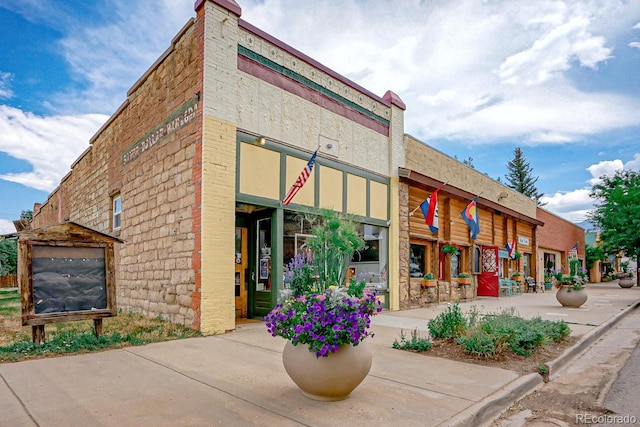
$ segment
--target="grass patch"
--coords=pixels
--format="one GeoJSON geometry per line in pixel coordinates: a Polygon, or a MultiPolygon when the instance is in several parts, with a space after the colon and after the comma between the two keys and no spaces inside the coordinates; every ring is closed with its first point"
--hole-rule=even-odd
{"type": "Polygon", "coordinates": [[[69,354],[74,354],[140,345],[157,342],[199,336],[200,332],[187,327],[170,323],[160,318],[150,318],[138,314],[119,312],[117,317],[103,318],[103,334],[99,337],[95,337],[93,320],[49,324],[45,325],[46,342],[41,345],[32,343],[31,326],[21,326],[20,293],[15,289],[11,291],[0,290],[0,362],[13,362],[29,359],[69,354]]]}

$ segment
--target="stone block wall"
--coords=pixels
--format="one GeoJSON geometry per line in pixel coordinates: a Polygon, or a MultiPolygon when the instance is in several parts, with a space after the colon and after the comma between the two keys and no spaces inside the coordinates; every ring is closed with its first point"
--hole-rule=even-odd
{"type": "Polygon", "coordinates": [[[72,170],[62,181],[59,187],[35,215],[33,225],[38,226],[69,220],[119,237],[125,241],[116,248],[117,306],[121,309],[150,316],[160,316],[176,323],[197,327],[192,298],[196,286],[192,257],[199,231],[194,229],[195,181],[193,165],[198,143],[201,101],[197,101],[187,124],[170,127],[164,126],[172,118],[185,116],[179,110],[200,92],[198,45],[191,20],[174,39],[171,46],[129,90],[127,99],[91,140],[91,146],[72,166],[72,170]],[[120,230],[114,230],[111,223],[112,197],[119,194],[122,200],[122,225],[120,230]],[[127,149],[151,136],[154,142],[129,161],[123,162],[123,155],[127,149]],[[152,135],[160,129],[165,133],[154,139],[152,135]]]}

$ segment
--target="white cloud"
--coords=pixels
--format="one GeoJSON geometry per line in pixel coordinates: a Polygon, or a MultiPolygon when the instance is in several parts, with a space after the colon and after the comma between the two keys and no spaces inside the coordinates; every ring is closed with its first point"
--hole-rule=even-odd
{"type": "Polygon", "coordinates": [[[404,2],[403,6],[391,9],[383,2],[372,2],[363,7],[355,0],[313,2],[302,7],[294,0],[265,0],[243,3],[243,18],[286,42],[379,95],[391,90],[399,94],[408,107],[405,119],[406,130],[423,141],[460,138],[485,142],[501,138],[516,138],[543,143],[567,143],[613,129],[640,124],[640,101],[629,94],[616,94],[593,91],[583,92],[566,76],[574,68],[594,69],[615,55],[613,44],[623,32],[638,22],[640,2],[571,0],[464,2],[422,2],[415,0],[404,2]]]}
{"type": "Polygon", "coordinates": [[[640,49],[640,42],[633,42],[629,43],[629,46],[631,47],[640,49]]]}
{"type": "Polygon", "coordinates": [[[0,235],[8,234],[16,232],[15,226],[14,226],[12,221],[7,220],[3,219],[0,219],[0,235]]]}
{"type": "Polygon", "coordinates": [[[32,165],[33,169],[27,172],[7,173],[0,175],[0,179],[21,184],[43,191],[51,191],[58,185],[61,178],[68,172],[71,165],[77,158],[89,145],[89,140],[105,121],[107,116],[95,114],[89,114],[73,116],[39,116],[6,106],[0,105],[0,150],[17,159],[25,160],[32,165]]]}
{"type": "Polygon", "coordinates": [[[7,99],[12,97],[13,95],[10,84],[10,81],[13,77],[11,73],[0,72],[0,99],[7,99]]]}
{"type": "Polygon", "coordinates": [[[592,174],[592,178],[589,182],[592,186],[600,182],[602,176],[613,176],[616,171],[624,169],[624,165],[622,161],[618,159],[614,160],[608,161],[602,161],[596,164],[590,166],[586,169],[592,174]]]}
{"type": "Polygon", "coordinates": [[[633,160],[630,161],[626,163],[625,162],[624,169],[629,170],[631,170],[640,171],[640,153],[635,153],[634,156],[633,160]]]}
{"type": "Polygon", "coordinates": [[[629,169],[640,170],[640,153],[636,153],[633,159],[625,164],[619,159],[603,161],[592,165],[587,168],[592,177],[588,182],[590,187],[566,192],[557,192],[552,195],[546,195],[541,198],[541,201],[546,204],[544,208],[568,220],[575,222],[579,222],[585,220],[588,212],[594,209],[593,200],[589,195],[591,191],[591,186],[600,183],[603,176],[612,176],[618,171],[624,169],[629,169]]]}
{"type": "Polygon", "coordinates": [[[572,222],[580,222],[586,219],[586,213],[593,209],[593,201],[589,196],[590,190],[585,188],[564,193],[559,192],[549,196],[543,196],[540,201],[547,204],[543,208],[552,212],[572,222]]]}
{"type": "Polygon", "coordinates": [[[69,28],[60,43],[62,54],[67,60],[76,79],[89,82],[89,87],[81,93],[71,94],[59,94],[52,99],[51,106],[61,112],[89,111],[110,114],[126,99],[126,92],[136,81],[170,45],[171,40],[180,29],[195,14],[192,0],[155,0],[152,8],[145,2],[133,2],[126,0],[113,1],[112,21],[98,26],[75,23],[74,28],[69,28]]]}

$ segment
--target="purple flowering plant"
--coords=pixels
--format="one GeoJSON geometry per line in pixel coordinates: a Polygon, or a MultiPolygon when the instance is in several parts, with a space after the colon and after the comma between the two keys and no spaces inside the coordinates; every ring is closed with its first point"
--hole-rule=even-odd
{"type": "Polygon", "coordinates": [[[293,296],[278,304],[274,308],[265,318],[267,330],[272,336],[280,336],[291,341],[292,345],[307,344],[310,351],[315,353],[317,357],[325,357],[336,351],[343,345],[357,345],[368,336],[374,336],[369,331],[371,316],[376,314],[382,310],[380,303],[374,294],[361,289],[361,296],[351,295],[348,288],[339,288],[331,286],[321,293],[311,293],[304,295],[293,296]]]}
{"type": "Polygon", "coordinates": [[[366,283],[363,279],[352,278],[347,285],[345,279],[348,262],[356,251],[364,247],[364,242],[359,236],[353,223],[331,211],[324,210],[318,224],[313,231],[314,237],[309,239],[310,254],[298,254],[285,268],[285,288],[280,295],[280,301],[265,318],[267,331],[273,336],[280,336],[290,341],[293,345],[306,344],[317,357],[325,357],[337,351],[343,345],[357,345],[368,336],[374,336],[369,331],[371,316],[383,310],[374,293],[365,290],[366,283]]]}

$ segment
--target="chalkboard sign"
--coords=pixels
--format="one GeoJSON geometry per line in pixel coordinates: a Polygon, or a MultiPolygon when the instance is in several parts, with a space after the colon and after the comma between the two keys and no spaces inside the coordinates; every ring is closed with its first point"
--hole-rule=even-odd
{"type": "MultiPolygon", "coordinates": [[[[92,319],[96,322],[100,322],[103,317],[116,316],[114,243],[123,241],[117,238],[72,222],[68,222],[33,230],[27,230],[19,233],[19,245],[18,268],[22,299],[22,325],[40,326],[38,330],[34,329],[34,341],[44,339],[44,325],[48,323],[92,319]]],[[[99,333],[98,327],[102,324],[96,323],[96,333],[99,333]]]]}
{"type": "Polygon", "coordinates": [[[35,314],[107,309],[107,305],[105,253],[104,248],[77,248],[38,246],[34,245],[32,253],[32,273],[34,310],[35,314]]]}

